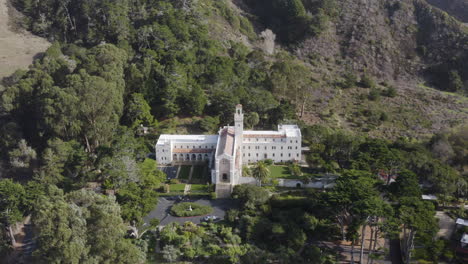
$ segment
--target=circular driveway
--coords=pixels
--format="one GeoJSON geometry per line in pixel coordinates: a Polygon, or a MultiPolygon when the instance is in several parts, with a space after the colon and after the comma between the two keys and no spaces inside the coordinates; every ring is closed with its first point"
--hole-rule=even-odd
{"type": "MultiPolygon", "coordinates": [[[[146,216],[143,219],[146,224],[150,224],[149,223],[151,219],[156,218],[160,220],[160,226],[164,226],[170,223],[174,222],[183,223],[189,221],[194,223],[199,224],[204,216],[186,217],[175,217],[169,214],[172,205],[179,202],[173,200],[169,200],[164,197],[158,198],[158,203],[157,207],[153,210],[146,216]]],[[[205,205],[211,206],[213,208],[213,212],[209,215],[214,215],[221,219],[224,219],[226,211],[230,209],[238,208],[238,201],[231,199],[217,199],[213,200],[205,199],[188,199],[183,202],[193,202],[205,205]]]]}

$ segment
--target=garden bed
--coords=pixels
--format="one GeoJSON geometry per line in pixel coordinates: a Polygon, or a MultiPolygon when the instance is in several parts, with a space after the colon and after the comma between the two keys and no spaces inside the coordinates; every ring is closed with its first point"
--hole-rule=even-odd
{"type": "Polygon", "coordinates": [[[206,215],[212,213],[213,209],[212,207],[195,203],[187,202],[183,202],[185,203],[179,203],[172,206],[171,211],[170,210],[171,215],[178,217],[186,217],[199,216],[206,215]],[[189,211],[190,206],[192,209],[192,211],[189,211]]]}
{"type": "Polygon", "coordinates": [[[183,165],[180,167],[180,171],[179,174],[178,179],[184,180],[188,180],[190,175],[190,171],[192,166],[188,165],[183,165]]]}

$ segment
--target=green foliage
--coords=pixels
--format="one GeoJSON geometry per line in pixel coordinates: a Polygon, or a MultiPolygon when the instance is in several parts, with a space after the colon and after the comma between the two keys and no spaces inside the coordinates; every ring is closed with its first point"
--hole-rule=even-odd
{"type": "Polygon", "coordinates": [[[144,126],[155,126],[156,124],[154,118],[151,114],[151,109],[141,93],[137,93],[132,94],[130,99],[127,103],[125,107],[124,118],[126,124],[131,128],[135,128],[141,125],[144,126]]]}
{"type": "Polygon", "coordinates": [[[38,234],[36,241],[37,247],[33,253],[35,260],[40,263],[77,262],[93,259],[99,262],[110,261],[114,262],[143,263],[146,255],[124,237],[126,228],[120,216],[120,209],[118,205],[112,198],[96,194],[89,191],[80,190],[64,195],[59,189],[52,187],[47,196],[41,196],[34,208],[33,222],[38,234]]]}
{"type": "Polygon", "coordinates": [[[354,73],[350,71],[348,72],[346,72],[343,77],[344,77],[344,79],[342,83],[341,82],[341,87],[344,88],[351,88],[355,86],[358,82],[357,76],[354,73]]]}
{"type": "Polygon", "coordinates": [[[2,179],[0,182],[0,203],[1,213],[0,222],[5,226],[9,226],[21,221],[24,215],[28,210],[26,198],[26,193],[24,187],[20,184],[14,182],[10,179],[2,179]]]}
{"type": "Polygon", "coordinates": [[[397,93],[397,89],[396,91],[395,87],[391,86],[389,87],[383,91],[382,95],[387,96],[385,97],[389,97],[391,98],[396,97],[397,93]]]}
{"type": "Polygon", "coordinates": [[[134,183],[129,183],[122,188],[117,191],[116,197],[118,202],[121,206],[122,211],[121,213],[122,217],[126,222],[135,221],[139,224],[142,220],[142,217],[149,213],[153,209],[156,207],[157,203],[158,195],[156,191],[145,186],[141,186],[141,187],[134,183]]]}
{"type": "Polygon", "coordinates": [[[260,187],[252,185],[236,185],[232,194],[232,198],[238,199],[243,202],[245,207],[252,208],[253,208],[266,202],[267,201],[269,196],[267,191],[264,189],[260,187]]]}
{"type": "Polygon", "coordinates": [[[258,161],[252,170],[252,176],[256,179],[257,179],[260,184],[266,182],[267,180],[270,176],[270,172],[267,166],[267,163],[263,161],[258,161]]]}
{"type": "Polygon", "coordinates": [[[280,40],[286,43],[292,43],[297,42],[311,34],[318,35],[325,29],[329,18],[331,16],[334,9],[334,1],[320,1],[318,5],[310,1],[292,0],[256,1],[250,0],[245,2],[247,2],[259,16],[266,27],[271,28],[279,36],[280,40]]]}
{"type": "Polygon", "coordinates": [[[203,130],[207,132],[211,132],[212,133],[216,131],[219,127],[219,125],[220,121],[218,115],[217,117],[205,116],[204,118],[200,119],[199,123],[199,127],[203,130]]]}
{"type": "Polygon", "coordinates": [[[375,88],[376,86],[376,84],[374,80],[370,75],[366,73],[367,74],[363,74],[361,77],[360,85],[365,88],[375,88]]]}
{"type": "Polygon", "coordinates": [[[174,216],[181,217],[185,217],[198,216],[210,214],[213,210],[213,208],[209,206],[203,205],[196,203],[191,203],[186,202],[182,203],[179,203],[172,206],[171,209],[170,213],[174,216]],[[189,209],[191,208],[192,210],[189,209]]]}
{"type": "Polygon", "coordinates": [[[463,87],[463,82],[460,76],[456,70],[451,70],[449,73],[449,78],[448,91],[455,92],[456,92],[460,91],[463,87]]]}
{"type": "Polygon", "coordinates": [[[381,93],[380,90],[374,88],[369,92],[368,99],[372,101],[378,101],[380,98],[381,93]]]}

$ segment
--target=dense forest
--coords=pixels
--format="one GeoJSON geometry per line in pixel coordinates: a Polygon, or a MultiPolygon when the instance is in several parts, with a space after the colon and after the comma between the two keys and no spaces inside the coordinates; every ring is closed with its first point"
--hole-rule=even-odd
{"type": "MultiPolygon", "coordinates": [[[[414,34],[417,44],[408,54],[396,54],[428,66],[420,71],[402,59],[400,68],[388,75],[384,65],[353,66],[349,63],[360,50],[343,50],[341,61],[333,59],[335,68],[326,73],[316,70],[331,68],[331,61],[311,52],[305,55],[309,43],[329,36],[330,24],[338,24],[347,6],[336,0],[213,1],[209,0],[108,0],[95,1],[61,0],[12,0],[12,4],[24,14],[22,26],[54,43],[28,70],[19,70],[2,81],[0,92],[0,208],[1,212],[0,258],[15,257],[11,227],[29,217],[33,227],[35,247],[30,257],[31,263],[151,263],[185,261],[200,263],[336,263],[337,252],[319,247],[318,241],[348,241],[356,261],[363,261],[364,250],[369,252],[368,264],[382,257],[376,247],[378,238],[395,239],[404,232],[403,258],[437,263],[442,260],[462,263],[450,246],[450,241],[436,238],[438,227],[435,215],[436,206],[446,206],[454,216],[467,217],[464,203],[468,193],[468,129],[464,104],[468,90],[468,68],[462,66],[467,57],[468,32],[448,14],[433,10],[423,1],[391,1],[383,7],[390,17],[410,7],[419,21],[403,30],[414,34]],[[302,129],[303,145],[311,148],[305,160],[316,173],[340,174],[331,191],[304,190],[276,192],[273,181],[263,176],[264,186],[236,185],[232,198],[240,203],[239,208],[228,211],[225,221],[200,225],[173,223],[156,232],[157,221],[143,227],[143,219],[156,205],[167,180],[152,157],[156,140],[161,133],[217,133],[219,127],[232,123],[234,107],[240,102],[247,113],[245,124],[248,128],[270,129],[282,122],[297,122],[302,129]],[[391,101],[412,96],[386,77],[397,71],[407,78],[414,72],[439,90],[427,90],[427,104],[441,106],[454,117],[444,112],[441,123],[432,123],[401,106],[389,112],[384,106],[393,107],[391,101]],[[339,109],[334,110],[333,100],[354,106],[346,121],[339,121],[339,109]],[[437,194],[438,204],[421,200],[421,194],[437,194]],[[99,183],[103,194],[98,194],[88,188],[90,183],[99,183]],[[370,246],[364,249],[365,230],[370,230],[370,246]],[[128,236],[129,227],[140,231],[137,237],[128,236]],[[385,133],[371,134],[386,126],[391,128],[385,133]],[[320,117],[320,122],[306,116],[311,112],[320,117]],[[222,38],[216,24],[228,32],[222,38]],[[449,38],[434,41],[435,35],[449,38]],[[394,134],[392,128],[405,124],[394,134]],[[147,134],[140,133],[143,127],[149,129],[147,134]],[[333,89],[324,95],[323,87],[333,89]],[[351,97],[359,101],[343,102],[351,97]],[[380,174],[390,175],[383,181],[380,174]],[[163,251],[156,252],[156,243],[163,251]]],[[[340,45],[351,47],[360,36],[348,33],[340,45]]],[[[401,26],[389,20],[393,27],[401,26]]]]}

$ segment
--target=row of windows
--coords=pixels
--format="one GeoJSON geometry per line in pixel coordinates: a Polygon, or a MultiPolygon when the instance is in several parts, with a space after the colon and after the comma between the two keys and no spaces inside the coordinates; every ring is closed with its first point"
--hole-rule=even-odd
{"type": "MultiPolygon", "coordinates": [[[[216,147],[213,145],[209,147],[211,148],[209,149],[213,149],[216,147]]],[[[208,149],[208,146],[206,145],[203,147],[206,149],[208,149]]],[[[190,147],[191,146],[186,146],[186,149],[189,149],[190,147]]],[[[195,145],[191,147],[193,148],[194,150],[196,146],[195,145]]],[[[176,146],[174,146],[174,149],[179,148],[176,146]]],[[[183,149],[185,147],[183,146],[179,147],[183,149]]],[[[199,146],[196,148],[204,148],[200,146],[199,146]]]]}
{"type": "MultiPolygon", "coordinates": [[[[264,158],[268,158],[268,154],[266,153],[263,154],[264,158]]],[[[288,153],[288,157],[290,157],[293,155],[290,153],[288,153]]],[[[243,153],[243,157],[246,157],[246,153],[243,153]]],[[[248,153],[248,157],[251,157],[251,153],[248,153]]],[[[256,153],[256,157],[259,157],[259,153],[256,153]]],[[[275,153],[272,153],[272,157],[275,157],[275,153]]],[[[280,153],[280,157],[283,157],[283,153],[280,153]]],[[[297,152],[296,157],[299,157],[299,153],[298,154],[297,152]]]]}
{"type": "MultiPolygon", "coordinates": [[[[275,150],[278,148],[275,146],[271,146],[272,151],[273,150],[275,150]]],[[[258,150],[260,149],[260,146],[255,146],[255,149],[258,150]]],[[[293,149],[293,147],[292,146],[288,146],[288,149],[293,149]]],[[[252,146],[247,146],[247,150],[248,148],[250,151],[251,147],[252,146]]],[[[264,149],[267,150],[267,146],[264,146],[264,149]]],[[[246,146],[243,146],[244,151],[246,148],[246,146]]],[[[280,149],[283,150],[283,146],[281,146],[280,149]]],[[[297,151],[298,147],[298,146],[296,146],[295,148],[297,151]]]]}
{"type": "MultiPolygon", "coordinates": [[[[287,142],[287,140],[283,138],[279,140],[278,141],[279,142],[287,142]]],[[[249,141],[250,143],[251,139],[252,138],[246,138],[248,142],[249,141]]],[[[254,138],[257,140],[255,140],[256,142],[260,141],[259,138],[254,138]]],[[[275,137],[274,139],[273,137],[273,142],[276,142],[277,141],[275,137]]],[[[266,142],[267,140],[267,138],[263,138],[265,139],[262,141],[266,142]]],[[[290,143],[293,143],[293,140],[290,140],[290,143]]],[[[298,143],[298,140],[295,140],[295,143],[298,143]]]]}

